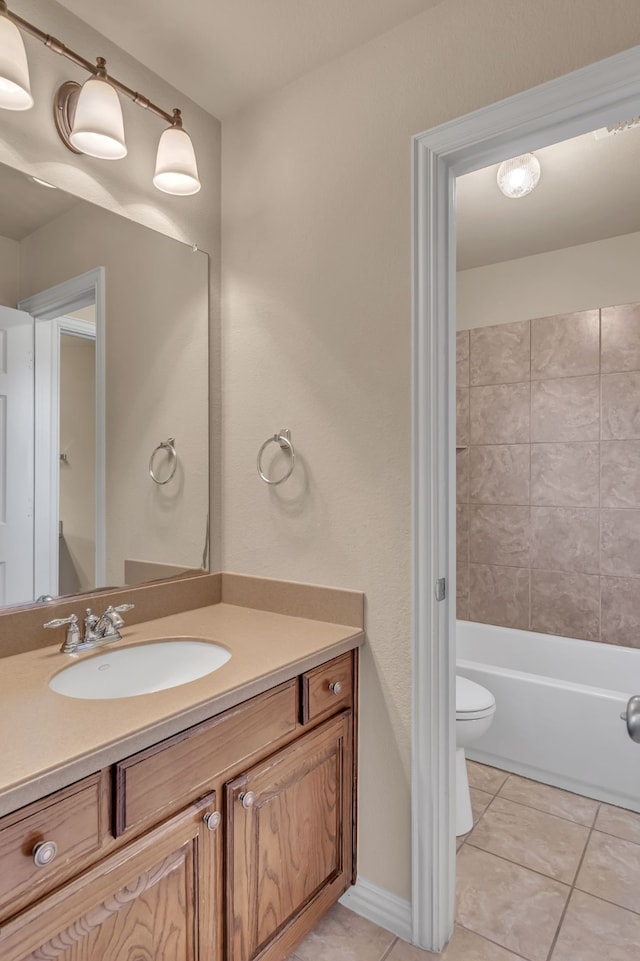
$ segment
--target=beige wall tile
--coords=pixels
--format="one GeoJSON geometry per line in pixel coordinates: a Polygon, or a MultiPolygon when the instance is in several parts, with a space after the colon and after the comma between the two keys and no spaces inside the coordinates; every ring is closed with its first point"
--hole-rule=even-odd
{"type": "Polygon", "coordinates": [[[475,444],[515,444],[530,443],[530,383],[519,383],[507,385],[472,387],[470,391],[470,443],[475,444]]]}
{"type": "Polygon", "coordinates": [[[602,510],[601,515],[601,573],[620,576],[640,576],[640,510],[602,510]]]}
{"type": "Polygon", "coordinates": [[[530,445],[496,445],[494,446],[473,446],[469,452],[469,499],[472,503],[502,505],[528,505],[530,496],[530,445]]]}
{"type": "Polygon", "coordinates": [[[599,443],[550,443],[552,444],[533,444],[531,452],[531,504],[541,506],[594,507],[599,506],[599,443]]]}
{"type": "Polygon", "coordinates": [[[599,310],[591,310],[578,313],[567,314],[535,319],[531,321],[531,380],[538,380],[588,374],[597,374],[599,370],[599,310]]]}
{"type": "Polygon", "coordinates": [[[457,503],[467,503],[469,500],[469,462],[470,452],[468,448],[456,451],[456,497],[457,503]]]}
{"type": "Polygon", "coordinates": [[[601,369],[603,373],[640,370],[640,304],[629,304],[625,305],[601,308],[601,369]]]}
{"type": "Polygon", "coordinates": [[[640,648],[640,579],[602,576],[601,581],[601,642],[636,648],[640,648]]]}
{"type": "Polygon", "coordinates": [[[599,573],[599,543],[600,537],[599,522],[600,512],[594,509],[576,508],[531,507],[531,567],[542,570],[587,573],[599,573]]]}
{"type": "Polygon", "coordinates": [[[511,801],[499,796],[493,802],[467,839],[467,843],[568,884],[573,882],[577,870],[589,836],[589,827],[511,801]]]}
{"type": "Polygon", "coordinates": [[[640,916],[578,891],[573,891],[552,956],[550,961],[636,961],[640,955],[640,916]]]}
{"type": "Polygon", "coordinates": [[[485,566],[471,564],[470,569],[469,616],[472,621],[522,629],[529,629],[529,588],[530,572],[528,568],[485,566]]]}
{"type": "Polygon", "coordinates": [[[638,892],[640,888],[640,845],[594,831],[590,837],[585,856],[576,881],[576,887],[580,890],[637,912],[639,907],[638,892]]]}
{"type": "Polygon", "coordinates": [[[513,323],[490,327],[473,329],[470,333],[470,382],[472,386],[516,383],[530,380],[530,321],[521,321],[513,323]]]}
{"type": "Polygon", "coordinates": [[[592,640],[599,640],[600,616],[600,598],[599,577],[595,575],[550,572],[533,570],[531,574],[531,630],[546,633],[592,640]]]}
{"type": "Polygon", "coordinates": [[[598,810],[598,802],[548,785],[512,774],[508,778],[500,790],[500,796],[554,815],[591,827],[598,810]]]}
{"type": "Polygon", "coordinates": [[[531,386],[531,442],[585,441],[598,440],[600,435],[600,392],[599,377],[594,375],[533,382],[531,386]]]}
{"type": "Polygon", "coordinates": [[[463,560],[458,559],[456,570],[456,619],[465,620],[469,619],[469,566],[465,557],[463,560]]]}
{"type": "Polygon", "coordinates": [[[469,535],[469,505],[464,504],[456,506],[456,554],[459,561],[466,561],[468,557],[469,535]]]}
{"type": "Polygon", "coordinates": [[[640,508],[640,441],[627,440],[625,441],[602,441],[601,446],[601,508],[640,508]]]}
{"type": "Polygon", "coordinates": [[[627,439],[640,439],[640,371],[602,375],[602,440],[627,439]]]}
{"type": "Polygon", "coordinates": [[[457,919],[460,925],[516,953],[529,961],[546,961],[571,888],[559,882],[475,848],[466,843],[458,853],[457,892],[457,919]]]}
{"type": "Polygon", "coordinates": [[[469,558],[471,563],[498,566],[528,567],[530,554],[530,507],[506,506],[470,505],[469,524],[469,558]]]}
{"type": "Polygon", "coordinates": [[[640,844],[640,814],[610,805],[602,804],[597,815],[595,826],[598,831],[640,844]]]}
{"type": "Polygon", "coordinates": [[[467,445],[469,442],[469,388],[457,388],[456,393],[456,445],[467,445]]]}
{"type": "Polygon", "coordinates": [[[462,387],[469,386],[470,381],[469,366],[469,348],[470,331],[456,331],[456,387],[462,387]]]}

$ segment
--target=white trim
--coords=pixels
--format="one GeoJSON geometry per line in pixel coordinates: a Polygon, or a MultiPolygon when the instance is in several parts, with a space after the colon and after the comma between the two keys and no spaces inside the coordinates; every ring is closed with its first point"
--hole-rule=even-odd
{"type": "MultiPolygon", "coordinates": [[[[105,326],[106,310],[105,294],[106,280],[104,267],[98,267],[22,301],[19,306],[35,318],[36,366],[39,349],[49,360],[49,371],[54,363],[57,372],[57,339],[54,347],[51,325],[39,322],[55,319],[89,304],[95,304],[96,370],[96,523],[95,534],[96,554],[95,563],[96,587],[105,585],[106,569],[106,362],[105,326]]],[[[58,515],[58,471],[51,468],[51,457],[46,443],[39,443],[48,431],[49,438],[57,425],[58,409],[51,399],[58,397],[56,378],[54,374],[40,383],[36,380],[36,470],[34,544],[35,554],[35,595],[57,592],[57,574],[52,574],[52,553],[49,537],[52,527],[50,519],[58,515]],[[47,524],[39,523],[38,504],[43,504],[47,524]]],[[[71,323],[72,318],[64,318],[65,327],[71,323]]]]}
{"type": "Polygon", "coordinates": [[[640,113],[640,46],[423,133],[413,138],[413,361],[412,412],[413,552],[412,556],[413,612],[412,849],[412,941],[420,947],[439,952],[453,930],[455,853],[453,821],[455,728],[454,721],[454,605],[447,600],[437,605],[433,595],[435,579],[447,575],[449,597],[455,599],[454,504],[449,492],[454,490],[453,398],[454,394],[455,270],[454,177],[514,155],[554,143],[640,113]]]}
{"type": "Polygon", "coordinates": [[[341,898],[339,902],[358,915],[393,933],[407,942],[411,940],[411,903],[365,879],[359,877],[355,886],[349,888],[341,898]]]}

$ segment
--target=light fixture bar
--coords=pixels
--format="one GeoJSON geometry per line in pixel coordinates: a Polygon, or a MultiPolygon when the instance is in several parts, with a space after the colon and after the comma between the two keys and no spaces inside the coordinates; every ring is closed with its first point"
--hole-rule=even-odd
{"type": "MultiPolygon", "coordinates": [[[[87,60],[57,39],[46,33],[28,21],[8,9],[6,0],[0,0],[0,14],[3,14],[18,27],[40,41],[51,51],[68,59],[96,77],[100,69],[99,66],[87,60]]],[[[139,106],[149,110],[170,124],[175,124],[175,112],[169,113],[143,95],[124,84],[109,74],[105,78],[117,90],[139,106]]]]}

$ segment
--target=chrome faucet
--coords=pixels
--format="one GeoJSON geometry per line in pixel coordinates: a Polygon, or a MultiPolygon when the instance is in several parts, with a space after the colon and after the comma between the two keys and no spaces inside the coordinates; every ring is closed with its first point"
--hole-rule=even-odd
{"type": "Polygon", "coordinates": [[[44,624],[44,628],[54,628],[67,625],[66,637],[60,651],[64,653],[75,653],[94,648],[111,641],[121,639],[120,628],[124,626],[124,621],[120,614],[133,609],[134,604],[123,604],[115,607],[110,604],[100,617],[94,614],[90,608],[86,610],[84,622],[84,635],[81,640],[77,616],[73,614],[66,618],[56,618],[44,624]]]}

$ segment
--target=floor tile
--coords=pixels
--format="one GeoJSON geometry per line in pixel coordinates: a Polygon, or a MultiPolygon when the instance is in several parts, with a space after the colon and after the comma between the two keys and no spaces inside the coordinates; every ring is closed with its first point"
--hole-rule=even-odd
{"type": "Polygon", "coordinates": [[[591,827],[598,810],[598,802],[588,798],[582,797],[573,793],[512,774],[507,779],[499,792],[500,796],[576,822],[591,827]]]}
{"type": "Polygon", "coordinates": [[[503,785],[507,777],[507,772],[468,760],[467,765],[468,780],[470,787],[495,795],[503,785]]]}
{"type": "Polygon", "coordinates": [[[598,831],[626,840],[640,844],[640,814],[610,805],[602,804],[597,816],[595,826],[598,831]]]}
{"type": "Polygon", "coordinates": [[[640,916],[578,891],[574,890],[550,961],[635,961],[640,957],[640,916]]]}
{"type": "Polygon", "coordinates": [[[576,888],[623,907],[640,912],[640,845],[594,831],[590,838],[584,860],[576,881],[576,888]]]}
{"type": "Polygon", "coordinates": [[[530,961],[546,961],[570,891],[565,885],[466,844],[461,850],[457,860],[457,919],[460,925],[498,944],[530,961]]]}
{"type": "Polygon", "coordinates": [[[394,935],[356,914],[337,903],[318,923],[309,936],[296,948],[295,955],[296,961],[334,961],[338,958],[342,961],[379,961],[395,939],[394,935]]]}
{"type": "Polygon", "coordinates": [[[589,836],[589,828],[496,796],[490,808],[470,834],[467,843],[568,884],[573,882],[589,836]]]}
{"type": "Polygon", "coordinates": [[[484,813],[494,797],[494,795],[482,790],[476,788],[470,787],[470,793],[473,821],[475,825],[484,813]]]}
{"type": "Polygon", "coordinates": [[[437,955],[432,953],[423,951],[400,940],[395,944],[385,961],[437,961],[482,961],[520,961],[518,956],[470,931],[457,927],[451,940],[443,952],[437,955]]]}

